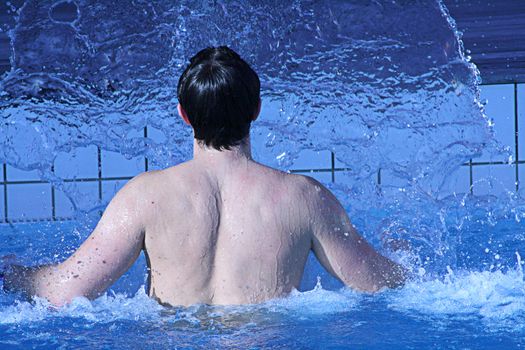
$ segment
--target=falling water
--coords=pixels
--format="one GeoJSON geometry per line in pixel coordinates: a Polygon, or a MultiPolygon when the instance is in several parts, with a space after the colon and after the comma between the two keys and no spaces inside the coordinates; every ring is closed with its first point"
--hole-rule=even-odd
{"type": "Polygon", "coordinates": [[[2,30],[10,37],[11,70],[0,80],[0,160],[24,170],[38,169],[42,178],[53,182],[75,202],[80,195],[73,186],[66,186],[51,169],[58,154],[91,145],[122,153],[127,157],[146,156],[153,165],[164,167],[187,160],[191,155],[191,132],[176,115],[176,83],[188,59],[200,49],[212,45],[229,45],[249,61],[262,78],[263,115],[253,126],[252,133],[255,157],[264,163],[286,170],[292,168],[297,157],[304,150],[331,150],[349,169],[341,182],[331,186],[368,239],[378,239],[378,232],[405,232],[435,253],[443,251],[449,224],[443,224],[443,216],[451,206],[456,208],[461,199],[444,201],[450,176],[463,162],[479,154],[483,148],[494,148],[490,129],[479,102],[478,71],[466,58],[453,21],[442,3],[425,1],[402,2],[278,1],[178,1],[134,1],[124,7],[113,1],[28,1],[21,7],[12,9],[12,23],[3,24],[2,30]],[[144,126],[158,131],[164,141],[141,135],[144,126]],[[380,170],[384,185],[378,186],[376,180],[380,170]]]}

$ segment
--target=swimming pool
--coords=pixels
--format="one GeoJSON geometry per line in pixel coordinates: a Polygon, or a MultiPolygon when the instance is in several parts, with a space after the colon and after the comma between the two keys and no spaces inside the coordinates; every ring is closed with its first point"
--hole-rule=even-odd
{"type": "MultiPolygon", "coordinates": [[[[92,302],[81,298],[63,309],[55,310],[40,300],[33,304],[18,300],[12,295],[0,294],[0,343],[2,348],[110,348],[114,349],[137,348],[277,348],[325,349],[346,348],[419,348],[474,349],[521,348],[525,333],[525,284],[521,267],[518,263],[516,251],[525,251],[525,223],[503,218],[496,223],[482,223],[481,218],[472,217],[457,233],[462,242],[456,247],[457,262],[444,274],[426,272],[402,289],[386,291],[378,295],[365,295],[343,288],[321,271],[314,261],[309,261],[302,285],[303,292],[295,292],[289,297],[256,305],[221,307],[198,305],[187,308],[165,308],[148,298],[144,291],[145,272],[143,258],[104,296],[92,302]],[[322,276],[317,287],[317,275],[322,276]]],[[[65,256],[89,230],[74,222],[48,224],[18,224],[13,227],[2,226],[3,252],[14,252],[22,256],[45,256],[52,260],[65,256]]]]}
{"type": "MultiPolygon", "coordinates": [[[[187,308],[163,308],[144,294],[146,278],[143,258],[105,295],[92,302],[80,299],[57,311],[41,300],[31,304],[0,292],[0,331],[2,348],[348,348],[510,348],[522,346],[525,297],[521,255],[525,256],[524,193],[505,187],[499,196],[476,196],[454,189],[452,182],[461,164],[484,153],[503,159],[510,157],[494,140],[491,125],[480,104],[477,68],[467,60],[453,22],[441,1],[388,2],[283,1],[179,1],[135,1],[124,7],[113,1],[27,1],[12,10],[12,22],[1,27],[10,39],[10,71],[2,76],[0,88],[0,162],[10,165],[9,172],[30,171],[47,184],[25,183],[39,187],[36,194],[69,201],[69,221],[0,224],[0,255],[14,253],[29,265],[59,261],[69,255],[89,233],[111,195],[106,185],[117,186],[124,169],[108,170],[117,154],[140,161],[143,170],[165,167],[186,160],[191,154],[191,133],[173,113],[176,102],[174,89],[180,70],[197,48],[226,43],[244,55],[262,77],[263,111],[252,132],[255,159],[283,170],[298,168],[298,156],[305,151],[335,152],[331,167],[343,168],[334,183],[321,178],[343,203],[357,227],[376,248],[411,267],[415,279],[405,287],[370,296],[342,288],[310,257],[300,290],[289,297],[257,305],[222,307],[198,305],[187,308]],[[396,255],[381,244],[389,236],[411,240],[413,253],[396,255]],[[82,156],[94,149],[94,157],[82,156]]],[[[20,203],[38,200],[14,189],[26,180],[19,184],[5,183],[3,192],[20,203]]],[[[17,214],[11,202],[3,207],[6,219],[17,214]]],[[[47,210],[47,219],[60,218],[60,207],[47,210]]]]}

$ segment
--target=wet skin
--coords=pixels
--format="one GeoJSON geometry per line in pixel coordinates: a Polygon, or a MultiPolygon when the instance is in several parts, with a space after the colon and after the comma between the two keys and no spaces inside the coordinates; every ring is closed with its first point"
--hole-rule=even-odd
{"type": "Polygon", "coordinates": [[[396,287],[402,284],[407,276],[404,268],[377,253],[357,232],[337,199],[320,183],[309,177],[285,173],[252,161],[249,136],[230,150],[219,151],[194,141],[194,156],[192,160],[164,170],[143,173],[130,180],[111,201],[94,231],[71,257],[59,264],[29,268],[14,265],[5,273],[4,288],[46,298],[53,304],[62,305],[79,296],[96,298],[130,268],[143,249],[147,257],[150,282],[149,294],[160,302],[171,305],[256,303],[285,295],[299,286],[308,254],[312,249],[324,267],[347,285],[361,291],[374,292],[386,287],[396,287]]]}

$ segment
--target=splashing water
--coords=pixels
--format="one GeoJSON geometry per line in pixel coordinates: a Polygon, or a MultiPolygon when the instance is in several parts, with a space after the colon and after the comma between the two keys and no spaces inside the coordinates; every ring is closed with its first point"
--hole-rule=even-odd
{"type": "Polygon", "coordinates": [[[15,26],[9,30],[12,48],[12,69],[2,80],[3,159],[21,168],[42,170],[46,175],[57,152],[92,143],[131,156],[144,154],[163,166],[188,159],[191,140],[189,131],[174,114],[176,105],[175,86],[182,68],[198,49],[211,45],[228,44],[244,55],[262,76],[264,101],[270,107],[260,122],[254,125],[253,135],[260,143],[257,148],[259,157],[274,166],[289,167],[301,149],[335,150],[340,159],[352,168],[351,177],[355,180],[367,179],[379,169],[389,169],[399,178],[438,190],[447,174],[490,142],[487,126],[477,101],[476,70],[462,55],[459,43],[443,6],[422,1],[410,6],[391,4],[358,5],[349,3],[306,1],[285,4],[275,1],[224,4],[220,2],[182,2],[175,6],[168,1],[155,3],[136,1],[130,6],[122,7],[110,2],[89,2],[27,1],[19,12],[15,26]],[[167,135],[166,145],[128,136],[146,125],[155,126],[167,135]],[[56,19],[56,7],[76,6],[77,17],[56,19]],[[31,146],[20,147],[16,140],[33,141],[31,146]]]}
{"type": "MultiPolygon", "coordinates": [[[[122,7],[116,1],[73,1],[27,0],[20,9],[12,8],[12,20],[0,27],[10,37],[11,69],[0,80],[0,160],[23,170],[38,170],[42,178],[52,182],[75,202],[82,194],[73,186],[68,186],[51,170],[58,154],[91,145],[122,153],[127,157],[146,156],[154,166],[167,167],[191,157],[192,135],[176,115],[176,83],[190,56],[209,45],[229,45],[254,66],[262,81],[263,112],[251,130],[255,159],[280,169],[291,169],[302,150],[332,150],[349,169],[331,188],[344,204],[359,230],[377,246],[388,237],[410,238],[415,254],[399,258],[409,262],[422,280],[384,298],[400,312],[438,313],[464,308],[468,300],[475,299],[468,312],[484,316],[496,314],[500,302],[519,306],[505,307],[513,317],[524,302],[523,277],[514,274],[517,235],[497,235],[509,225],[512,232],[520,231],[525,211],[520,193],[501,198],[479,198],[450,194],[448,182],[461,164],[487,150],[496,156],[500,151],[479,100],[477,68],[466,59],[455,25],[441,1],[384,2],[310,1],[148,1],[136,0],[122,7]],[[163,135],[163,142],[140,134],[145,125],[163,135]],[[487,294],[466,291],[472,285],[488,289],[487,294]],[[385,182],[379,187],[375,182],[379,170],[385,182]]],[[[264,306],[268,309],[299,310],[308,304],[313,314],[324,308],[313,299],[329,299],[333,314],[367,303],[367,297],[319,289],[264,306]]],[[[100,318],[98,310],[117,310],[135,319],[134,305],[144,302],[141,292],[129,301],[110,296],[91,306],[80,301],[59,315],[74,318],[76,310],[85,317],[100,318]]],[[[17,313],[30,320],[42,320],[50,316],[44,303],[32,308],[21,302],[0,312],[3,323],[20,322],[17,313]]],[[[77,240],[60,231],[54,235],[61,258],[89,232],[91,225],[81,226],[77,240]]],[[[51,249],[35,250],[37,261],[51,249]]],[[[157,307],[147,304],[152,316],[161,313],[157,307]]]]}
{"type": "MultiPolygon", "coordinates": [[[[253,125],[252,135],[256,158],[269,165],[285,169],[291,168],[302,150],[332,150],[350,169],[337,193],[354,217],[365,217],[371,207],[387,210],[403,225],[413,228],[424,226],[419,238],[434,247],[440,243],[441,224],[435,214],[444,206],[438,200],[445,193],[449,175],[463,162],[479,153],[482,148],[492,143],[491,132],[478,101],[477,70],[465,58],[452,21],[441,2],[416,1],[409,6],[395,3],[355,3],[328,1],[203,2],[135,1],[128,7],[109,1],[27,1],[16,13],[13,27],[5,27],[11,40],[11,69],[0,82],[0,114],[2,126],[0,159],[23,170],[37,169],[75,202],[78,195],[51,171],[56,155],[83,146],[94,145],[132,157],[144,154],[155,165],[163,167],[189,159],[192,147],[190,131],[176,115],[176,84],[182,69],[197,50],[210,45],[228,44],[242,54],[262,77],[263,117],[253,125]],[[147,125],[163,133],[166,143],[136,135],[147,125]],[[384,185],[379,193],[375,180],[378,170],[395,186],[384,185]],[[402,220],[421,216],[418,222],[402,220]]],[[[358,222],[365,234],[387,228],[376,222],[358,222]]]]}

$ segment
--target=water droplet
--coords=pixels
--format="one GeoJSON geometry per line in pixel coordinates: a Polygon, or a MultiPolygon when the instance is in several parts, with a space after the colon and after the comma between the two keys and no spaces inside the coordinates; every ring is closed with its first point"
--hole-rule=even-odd
{"type": "Polygon", "coordinates": [[[77,20],[79,14],[77,4],[72,1],[63,1],[55,4],[51,9],[50,13],[50,17],[54,22],[63,23],[71,23],[77,20]]]}

